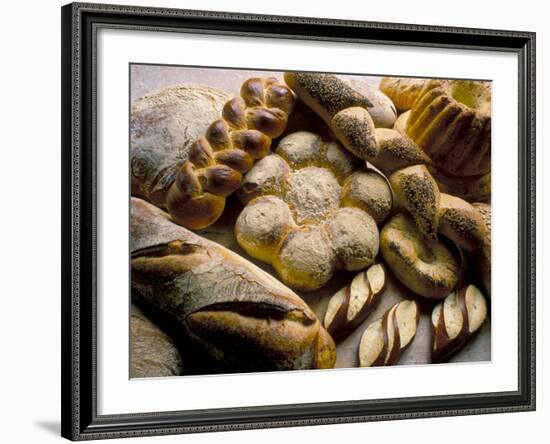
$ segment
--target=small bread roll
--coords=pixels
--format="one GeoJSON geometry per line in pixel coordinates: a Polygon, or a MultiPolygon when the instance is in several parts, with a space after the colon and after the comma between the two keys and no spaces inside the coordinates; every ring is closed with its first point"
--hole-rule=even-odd
{"type": "Polygon", "coordinates": [[[390,128],[394,125],[397,115],[396,107],[390,99],[372,83],[365,80],[357,79],[352,79],[347,82],[353,89],[361,94],[369,100],[372,106],[368,107],[368,111],[373,120],[376,128],[390,128]]]}
{"type": "Polygon", "coordinates": [[[243,186],[237,195],[246,206],[237,221],[235,232],[238,244],[253,257],[272,264],[285,284],[306,291],[312,291],[325,284],[338,268],[353,271],[369,266],[373,261],[379,249],[379,240],[376,222],[381,222],[387,218],[392,208],[392,195],[388,182],[375,170],[358,171],[359,165],[364,163],[355,158],[337,142],[323,140],[319,135],[302,131],[287,136],[280,141],[276,151],[255,164],[244,177],[243,186]]]}
{"type": "Polygon", "coordinates": [[[435,306],[432,312],[431,320],[433,336],[432,343],[432,359],[436,362],[440,362],[448,358],[457,351],[464,346],[485,321],[487,317],[487,304],[481,292],[472,284],[452,293],[446,297],[444,301],[435,306]]]}
{"type": "Polygon", "coordinates": [[[416,334],[419,317],[419,313],[418,304],[414,301],[406,300],[398,303],[393,306],[385,313],[383,317],[375,321],[369,325],[363,334],[359,348],[359,361],[361,367],[392,365],[398,362],[403,350],[410,344],[416,334]]]}
{"type": "Polygon", "coordinates": [[[358,171],[350,175],[346,180],[343,187],[342,192],[341,206],[348,207],[354,207],[362,209],[374,219],[377,224],[387,219],[393,207],[393,200],[391,190],[387,185],[386,179],[374,170],[371,169],[366,171],[358,171]]]}
{"type": "Polygon", "coordinates": [[[380,249],[385,262],[400,281],[411,290],[419,295],[431,299],[441,299],[447,296],[457,284],[461,268],[459,262],[447,247],[440,242],[427,238],[420,233],[412,219],[403,213],[398,213],[384,227],[380,234],[380,249]]]}
{"type": "Polygon", "coordinates": [[[293,228],[296,226],[288,205],[279,198],[271,195],[258,197],[243,209],[236,222],[235,227],[235,235],[238,242],[248,254],[255,258],[267,263],[271,263],[273,253],[281,239],[293,228]]]}
{"type": "Polygon", "coordinates": [[[336,257],[329,238],[325,230],[321,227],[308,225],[292,229],[278,246],[273,255],[273,266],[284,282],[294,288],[307,291],[321,287],[329,280],[335,269],[336,257]]]}
{"type": "Polygon", "coordinates": [[[350,271],[354,271],[362,269],[372,264],[378,252],[379,246],[379,235],[376,223],[370,215],[359,209],[350,207],[337,210],[327,223],[326,228],[337,256],[341,263],[340,267],[350,271]]]}

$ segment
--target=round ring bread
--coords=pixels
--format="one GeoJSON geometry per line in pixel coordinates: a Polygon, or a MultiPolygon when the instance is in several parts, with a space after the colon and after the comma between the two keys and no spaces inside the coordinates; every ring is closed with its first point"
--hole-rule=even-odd
{"type": "Polygon", "coordinates": [[[359,270],[372,264],[379,248],[379,232],[376,224],[385,220],[392,209],[392,197],[390,188],[385,178],[373,170],[357,170],[360,163],[337,142],[325,142],[316,134],[304,131],[291,134],[281,140],[275,153],[267,156],[256,164],[246,175],[238,196],[246,206],[238,217],[235,227],[236,239],[247,253],[260,260],[272,264],[283,282],[291,287],[306,291],[314,290],[324,285],[330,278],[336,269],[359,270]]]}
{"type": "Polygon", "coordinates": [[[428,154],[437,168],[449,174],[460,176],[479,176],[490,172],[491,166],[491,91],[489,82],[461,80],[431,80],[424,86],[411,110],[406,127],[407,134],[428,154]]]}
{"type": "Polygon", "coordinates": [[[402,112],[410,109],[414,104],[428,79],[416,78],[384,77],[381,81],[379,87],[382,92],[391,99],[398,110],[402,112]]]}
{"type": "Polygon", "coordinates": [[[380,248],[382,256],[388,266],[399,280],[412,291],[421,296],[431,299],[441,299],[447,296],[457,284],[460,276],[460,263],[455,256],[443,243],[423,236],[409,216],[403,213],[398,213],[387,222],[380,232],[380,248]]]}

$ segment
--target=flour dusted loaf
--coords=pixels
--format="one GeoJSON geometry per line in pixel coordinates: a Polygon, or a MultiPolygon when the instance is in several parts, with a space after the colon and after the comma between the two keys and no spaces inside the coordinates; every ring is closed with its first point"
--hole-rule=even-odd
{"type": "Polygon", "coordinates": [[[131,271],[132,285],[138,295],[180,324],[192,339],[215,359],[236,370],[277,370],[333,367],[336,355],[334,342],[306,303],[292,291],[274,278],[238,255],[171,222],[170,217],[161,210],[140,199],[131,198],[131,271]]]}
{"type": "Polygon", "coordinates": [[[250,78],[243,83],[239,97],[231,99],[224,105],[221,117],[213,121],[202,136],[198,137],[189,150],[189,158],[178,171],[167,197],[167,210],[175,222],[188,228],[197,229],[206,228],[217,220],[224,210],[226,197],[233,193],[241,184],[243,174],[249,170],[255,161],[267,155],[273,139],[279,137],[284,131],[288,117],[294,108],[295,96],[287,86],[279,83],[276,78],[250,78]]]}
{"type": "Polygon", "coordinates": [[[246,175],[238,195],[245,207],[237,219],[235,233],[238,243],[253,257],[272,264],[283,282],[291,287],[306,291],[310,291],[322,287],[330,278],[336,269],[359,270],[372,264],[379,248],[378,223],[386,219],[392,207],[391,191],[387,182],[381,175],[373,170],[358,170],[358,159],[352,156],[337,142],[323,141],[318,135],[308,132],[296,132],[281,140],[275,153],[267,156],[256,164],[246,175]]]}
{"type": "Polygon", "coordinates": [[[178,169],[189,157],[189,149],[196,139],[203,134],[211,123],[220,116],[225,102],[230,99],[229,95],[220,89],[196,84],[185,84],[171,86],[150,92],[134,101],[131,108],[130,129],[130,155],[132,195],[143,198],[161,207],[165,207],[168,190],[174,181],[178,169]]]}
{"type": "Polygon", "coordinates": [[[180,354],[172,340],[156,325],[150,320],[145,315],[135,304],[131,304],[130,319],[130,378],[177,376],[182,374],[182,362],[180,354]]]}

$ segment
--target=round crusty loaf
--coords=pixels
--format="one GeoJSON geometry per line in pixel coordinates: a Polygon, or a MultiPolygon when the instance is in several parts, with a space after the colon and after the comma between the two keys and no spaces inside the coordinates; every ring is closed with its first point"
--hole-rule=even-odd
{"type": "Polygon", "coordinates": [[[190,339],[214,358],[233,370],[259,371],[333,367],[336,355],[334,343],[308,305],[297,295],[272,276],[237,254],[172,222],[168,214],[140,199],[131,198],[130,234],[132,258],[131,263],[132,286],[138,296],[182,326],[190,339]]]}
{"type": "Polygon", "coordinates": [[[231,96],[217,88],[193,84],[171,86],[153,91],[135,100],[132,105],[130,125],[131,173],[132,194],[148,200],[158,206],[165,207],[167,190],[173,182],[178,169],[188,158],[189,148],[199,136],[203,134],[212,121],[219,117],[224,104],[231,96]]]}
{"type": "Polygon", "coordinates": [[[455,255],[444,245],[438,241],[426,238],[417,228],[412,219],[404,213],[398,213],[384,226],[380,233],[380,247],[381,253],[386,263],[398,279],[406,286],[417,294],[430,299],[442,299],[450,293],[458,282],[461,267],[455,255]]]}

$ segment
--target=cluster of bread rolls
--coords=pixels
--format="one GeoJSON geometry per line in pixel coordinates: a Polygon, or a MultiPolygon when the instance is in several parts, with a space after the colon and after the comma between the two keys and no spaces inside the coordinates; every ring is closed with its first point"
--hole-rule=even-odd
{"type": "Polygon", "coordinates": [[[275,152],[259,161],[246,175],[238,194],[245,206],[235,224],[236,239],[248,254],[258,259],[272,264],[283,282],[293,288],[309,291],[323,287],[338,268],[353,271],[362,269],[372,264],[378,252],[379,238],[377,224],[384,221],[392,209],[392,197],[388,182],[375,170],[359,170],[357,161],[337,142],[323,141],[318,135],[308,132],[299,132],[288,135],[280,141],[275,152]]]}
{"type": "MultiPolygon", "coordinates": [[[[131,212],[131,277],[135,300],[145,310],[150,307],[179,327],[179,333],[226,370],[243,371],[333,368],[337,355],[336,345],[358,328],[364,329],[357,350],[359,366],[395,365],[415,337],[421,313],[416,297],[431,305],[432,362],[447,360],[479,331],[487,316],[487,303],[479,286],[490,296],[490,204],[470,201],[471,196],[487,199],[490,194],[490,109],[487,105],[487,85],[418,79],[383,78],[379,90],[356,79],[346,81],[331,74],[286,72],[283,83],[274,78],[251,78],[242,85],[239,97],[231,99],[225,92],[202,86],[175,87],[148,94],[133,104],[131,143],[132,189],[131,212]],[[230,194],[236,193],[237,215],[229,227],[245,257],[190,230],[203,230],[221,218],[230,194]],[[355,273],[339,291],[324,293],[326,311],[317,314],[294,290],[308,292],[324,288],[339,270],[355,273]],[[415,295],[390,305],[386,282],[393,276],[415,295]],[[454,115],[459,121],[446,132],[437,110],[454,115]],[[273,266],[274,276],[258,268],[246,256],[273,266]],[[439,130],[431,134],[426,129],[435,119],[439,130]],[[385,313],[371,321],[370,317],[379,308],[385,313]]],[[[132,376],[176,375],[184,373],[191,356],[135,307],[132,318],[133,350],[132,376]],[[158,352],[149,355],[148,348],[158,348],[158,352]]]]}

